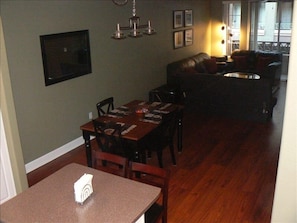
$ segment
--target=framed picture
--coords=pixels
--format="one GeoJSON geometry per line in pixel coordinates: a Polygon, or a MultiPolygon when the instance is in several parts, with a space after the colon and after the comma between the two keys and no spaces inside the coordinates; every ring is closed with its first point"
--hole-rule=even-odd
{"type": "Polygon", "coordinates": [[[180,48],[184,46],[184,31],[177,31],[173,33],[174,37],[173,35],[174,41],[174,49],[180,48]]]}
{"type": "Polygon", "coordinates": [[[182,13],[185,13],[181,10],[177,10],[173,12],[173,27],[174,29],[183,27],[184,25],[184,14],[182,13]]]}
{"type": "Polygon", "coordinates": [[[193,24],[193,14],[192,10],[185,10],[184,15],[185,25],[186,27],[194,25],[193,24]]]}
{"type": "Polygon", "coordinates": [[[40,35],[41,50],[43,63],[45,83],[46,86],[77,77],[88,74],[92,73],[91,63],[91,59],[89,37],[89,30],[82,30],[80,31],[76,31],[44,35],[40,35]]]}
{"type": "Polygon", "coordinates": [[[188,46],[193,44],[193,29],[188,29],[186,30],[185,31],[185,35],[184,33],[185,39],[185,46],[188,46]]]}

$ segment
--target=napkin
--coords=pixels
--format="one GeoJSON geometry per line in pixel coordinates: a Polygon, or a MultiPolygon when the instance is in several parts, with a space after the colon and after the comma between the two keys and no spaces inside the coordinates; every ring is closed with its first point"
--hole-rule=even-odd
{"type": "Polygon", "coordinates": [[[78,203],[83,204],[84,201],[93,193],[93,189],[92,184],[93,175],[89,174],[84,174],[81,178],[74,183],[74,187],[75,201],[78,203]]]}
{"type": "Polygon", "coordinates": [[[123,135],[129,132],[133,129],[137,127],[137,125],[131,125],[130,127],[123,131],[122,130],[122,135],[123,135]]]}
{"type": "Polygon", "coordinates": [[[172,105],[170,104],[172,103],[168,103],[166,104],[159,109],[162,110],[163,110],[172,105]]]}
{"type": "Polygon", "coordinates": [[[170,111],[163,110],[153,110],[153,113],[155,113],[168,114],[169,112],[170,111]]]}

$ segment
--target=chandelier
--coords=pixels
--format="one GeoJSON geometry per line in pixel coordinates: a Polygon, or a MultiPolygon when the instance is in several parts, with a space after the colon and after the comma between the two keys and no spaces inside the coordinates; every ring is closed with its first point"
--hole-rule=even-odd
{"type": "MultiPolygon", "coordinates": [[[[136,14],[136,0],[133,0],[132,3],[133,3],[132,12],[132,17],[129,18],[129,25],[127,26],[120,26],[119,22],[116,27],[116,30],[112,36],[113,39],[118,39],[116,40],[124,39],[126,38],[125,34],[121,31],[124,30],[130,30],[128,36],[131,37],[135,38],[142,37],[142,34],[148,35],[152,35],[156,33],[154,29],[152,28],[150,19],[147,23],[148,24],[140,24],[140,16],[139,18],[136,14]],[[146,29],[142,32],[140,32],[139,29],[146,29]]],[[[122,5],[126,4],[128,0],[124,0],[123,3],[124,4],[116,3],[120,0],[112,0],[118,5],[122,5]]]]}

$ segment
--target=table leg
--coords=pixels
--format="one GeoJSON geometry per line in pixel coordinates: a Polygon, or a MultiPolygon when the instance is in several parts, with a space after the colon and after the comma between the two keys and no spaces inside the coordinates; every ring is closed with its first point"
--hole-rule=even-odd
{"type": "Polygon", "coordinates": [[[86,131],[83,131],[83,137],[85,141],[85,145],[86,153],[87,163],[88,167],[92,167],[92,157],[91,146],[90,137],[90,133],[86,131]]]}
{"type": "Polygon", "coordinates": [[[145,152],[146,152],[145,148],[145,144],[143,140],[143,139],[139,141],[130,141],[130,142],[127,147],[127,148],[132,150],[133,152],[131,159],[135,162],[146,163],[146,156],[145,152]]]}
{"type": "Polygon", "coordinates": [[[182,151],[182,140],[183,130],[182,132],[183,128],[183,110],[182,108],[179,112],[178,117],[178,123],[177,134],[178,140],[177,138],[178,144],[178,153],[181,153],[182,151]]]}
{"type": "MultiPolygon", "coordinates": [[[[146,154],[145,145],[143,144],[143,140],[139,140],[141,141],[136,142],[136,147],[134,148],[133,161],[136,162],[142,163],[146,164],[146,154]]],[[[136,172],[136,177],[139,178],[141,177],[140,172],[136,172]]]]}
{"type": "Polygon", "coordinates": [[[133,161],[138,162],[140,162],[140,155],[138,150],[135,150],[134,153],[133,161]]]}

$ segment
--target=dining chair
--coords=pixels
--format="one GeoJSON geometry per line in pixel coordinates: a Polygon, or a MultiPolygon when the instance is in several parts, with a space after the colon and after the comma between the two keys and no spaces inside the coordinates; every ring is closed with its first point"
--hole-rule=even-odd
{"type": "Polygon", "coordinates": [[[134,180],[151,185],[161,188],[161,195],[159,199],[145,212],[145,222],[148,223],[160,222],[161,218],[163,223],[167,223],[168,196],[168,191],[170,175],[170,171],[168,170],[146,164],[130,161],[128,171],[128,177],[133,180],[134,180]]]}
{"type": "Polygon", "coordinates": [[[124,142],[122,138],[121,131],[122,128],[121,125],[113,122],[101,122],[97,120],[93,119],[93,124],[95,132],[95,137],[99,148],[102,151],[124,156],[123,144],[124,142]]]}
{"type": "Polygon", "coordinates": [[[120,176],[125,177],[127,177],[128,159],[124,157],[109,153],[96,150],[92,150],[92,164],[93,168],[106,172],[120,176]]]}
{"type": "Polygon", "coordinates": [[[159,127],[158,127],[148,136],[146,141],[146,145],[148,152],[148,157],[150,157],[152,151],[156,151],[158,159],[159,167],[163,168],[163,150],[168,147],[169,147],[171,157],[173,165],[176,165],[176,160],[174,150],[174,138],[178,123],[178,109],[175,109],[169,113],[162,116],[162,121],[159,127]]]}
{"type": "Polygon", "coordinates": [[[101,101],[96,104],[98,114],[98,118],[99,117],[105,114],[114,109],[114,98],[112,97],[108,97],[110,98],[107,98],[101,101]]]}

